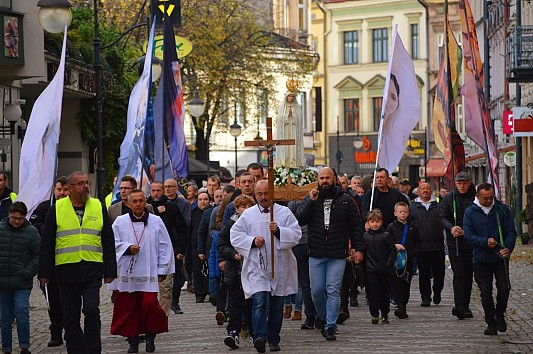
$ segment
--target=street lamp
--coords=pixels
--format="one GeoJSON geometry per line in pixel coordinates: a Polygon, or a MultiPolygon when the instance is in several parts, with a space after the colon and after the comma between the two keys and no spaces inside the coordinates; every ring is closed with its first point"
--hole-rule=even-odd
{"type": "MultiPolygon", "coordinates": [[[[189,103],[189,111],[192,116],[196,118],[201,117],[204,113],[205,107],[204,102],[199,96],[198,87],[195,86],[193,99],[189,103]]],[[[206,171],[207,175],[206,182],[210,176],[210,156],[209,135],[210,137],[209,130],[210,128],[209,117],[207,117],[206,122],[206,151],[207,167],[206,171]]]]}
{"type": "Polygon", "coordinates": [[[236,175],[238,167],[237,162],[238,162],[237,153],[237,139],[239,135],[240,135],[242,131],[242,127],[237,123],[237,118],[235,113],[235,118],[234,122],[230,127],[230,133],[234,138],[235,146],[234,144],[235,160],[235,175],[236,175]]]}
{"type": "Polygon", "coordinates": [[[69,0],[39,0],[37,5],[40,9],[38,15],[39,22],[45,31],[52,33],[58,33],[63,32],[65,26],[71,25],[72,17],[70,9],[72,5],[69,0]]]}
{"type": "Polygon", "coordinates": [[[5,107],[4,108],[3,112],[5,120],[9,121],[10,127],[9,125],[9,130],[11,137],[11,150],[10,157],[11,155],[10,164],[11,178],[13,178],[13,137],[15,134],[15,126],[22,116],[22,111],[19,105],[15,104],[10,104],[5,107]]]}
{"type": "MultiPolygon", "coordinates": [[[[152,56],[152,77],[151,79],[152,83],[158,81],[162,74],[162,61],[158,58],[156,56],[152,56]]],[[[137,62],[138,66],[138,70],[139,76],[141,76],[143,72],[144,68],[144,64],[146,56],[144,54],[143,56],[139,58],[137,62]]]]}

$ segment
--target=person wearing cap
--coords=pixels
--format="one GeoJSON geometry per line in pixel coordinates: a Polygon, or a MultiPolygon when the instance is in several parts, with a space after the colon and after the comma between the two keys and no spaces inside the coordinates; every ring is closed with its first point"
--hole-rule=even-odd
{"type": "Polygon", "coordinates": [[[476,192],[475,188],[471,181],[471,176],[465,172],[459,172],[455,178],[455,187],[453,191],[445,196],[440,203],[439,216],[440,221],[446,232],[446,237],[453,274],[454,306],[451,313],[461,319],[474,317],[469,307],[473,280],[472,247],[464,238],[463,223],[463,219],[466,208],[471,205],[475,198],[476,192]]]}
{"type": "Polygon", "coordinates": [[[411,184],[409,180],[407,179],[403,179],[399,184],[399,188],[402,193],[407,196],[407,198],[411,201],[417,198],[418,196],[411,191],[411,184]]]}

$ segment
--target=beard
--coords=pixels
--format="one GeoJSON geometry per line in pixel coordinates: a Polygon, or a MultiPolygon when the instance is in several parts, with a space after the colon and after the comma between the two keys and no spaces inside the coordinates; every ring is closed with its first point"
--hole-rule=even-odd
{"type": "Polygon", "coordinates": [[[320,185],[318,188],[319,194],[319,198],[323,199],[328,198],[333,198],[334,194],[335,196],[336,186],[334,185],[320,185]]]}

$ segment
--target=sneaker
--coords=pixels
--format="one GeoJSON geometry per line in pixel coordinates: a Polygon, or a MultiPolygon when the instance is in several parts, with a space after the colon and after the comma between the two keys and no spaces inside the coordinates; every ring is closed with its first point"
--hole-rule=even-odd
{"type": "Polygon", "coordinates": [[[222,326],[224,323],[224,318],[225,316],[223,312],[222,311],[218,311],[215,316],[216,321],[217,325],[222,326]]]}
{"type": "Polygon", "coordinates": [[[280,344],[269,344],[269,351],[272,352],[277,352],[281,351],[281,349],[279,345],[280,344]]]}
{"type": "Polygon", "coordinates": [[[422,300],[421,307],[430,307],[431,305],[431,301],[428,299],[424,299],[426,300],[422,300]]]}
{"type": "Polygon", "coordinates": [[[358,307],[359,305],[359,303],[357,297],[351,297],[350,300],[350,307],[358,307]]]}
{"type": "Polygon", "coordinates": [[[488,325],[484,332],[484,335],[497,335],[497,328],[495,323],[490,323],[492,324],[488,324],[488,325]]]}
{"type": "Polygon", "coordinates": [[[293,315],[292,318],[293,321],[301,321],[302,319],[302,312],[298,310],[295,310],[293,315]]]}
{"type": "Polygon", "coordinates": [[[496,327],[498,332],[506,332],[507,330],[507,326],[504,315],[498,315],[500,316],[496,316],[496,327]]]}
{"type": "Polygon", "coordinates": [[[453,307],[452,311],[452,315],[456,316],[459,320],[465,319],[465,310],[463,308],[457,307],[453,307]]]}
{"type": "Polygon", "coordinates": [[[227,335],[224,340],[224,344],[228,347],[232,349],[238,349],[239,347],[239,334],[235,331],[234,333],[233,331],[227,335]]]}
{"type": "Polygon", "coordinates": [[[265,340],[261,338],[257,338],[253,343],[254,347],[258,353],[265,353],[265,348],[266,342],[265,340]]]}
{"type": "Polygon", "coordinates": [[[321,331],[322,332],[322,336],[327,340],[336,340],[335,329],[336,328],[330,327],[326,329],[321,331]]]}
{"type": "Polygon", "coordinates": [[[342,311],[340,311],[338,315],[338,317],[336,323],[339,324],[343,324],[349,317],[349,316],[346,312],[342,311]]]}
{"type": "Polygon", "coordinates": [[[378,324],[379,322],[379,317],[372,317],[371,322],[373,324],[378,324]]]}
{"type": "Polygon", "coordinates": [[[181,287],[181,291],[187,291],[188,286],[188,282],[186,281],[185,281],[183,286],[181,287]]]}
{"type": "Polygon", "coordinates": [[[441,295],[439,294],[434,294],[433,298],[433,302],[435,305],[439,305],[441,301],[441,295]]]}
{"type": "Polygon", "coordinates": [[[464,311],[464,314],[465,318],[472,318],[474,317],[472,312],[468,306],[467,306],[464,311]]]}
{"type": "Polygon", "coordinates": [[[314,329],[315,319],[311,317],[307,317],[305,321],[301,326],[301,329],[307,330],[314,329]]]}
{"type": "Polygon", "coordinates": [[[390,323],[388,317],[389,316],[384,316],[380,318],[381,322],[384,324],[388,324],[390,323]]]}
{"type": "Polygon", "coordinates": [[[289,306],[285,306],[284,310],[283,317],[287,319],[290,318],[291,318],[292,310],[292,305],[287,305],[289,306]]]}

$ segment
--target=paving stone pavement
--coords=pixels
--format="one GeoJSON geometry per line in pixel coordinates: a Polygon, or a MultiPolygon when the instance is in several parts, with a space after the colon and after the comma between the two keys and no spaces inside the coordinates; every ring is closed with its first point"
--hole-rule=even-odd
{"type": "MultiPolygon", "coordinates": [[[[392,315],[390,325],[372,325],[367,307],[350,308],[351,318],[339,327],[338,341],[326,342],[318,330],[300,330],[301,321],[284,320],[280,345],[283,352],[302,353],[392,353],[396,352],[419,353],[533,353],[533,247],[518,246],[513,255],[511,266],[511,281],[513,285],[507,313],[508,332],[497,336],[483,336],[485,327],[477,286],[473,291],[472,307],[474,318],[460,321],[451,315],[453,296],[451,284],[452,270],[447,268],[445,286],[440,305],[427,308],[420,307],[420,296],[418,292],[418,277],[414,277],[408,309],[409,319],[399,320],[392,315]]],[[[225,326],[217,326],[214,317],[216,309],[209,303],[196,304],[192,293],[182,292],[181,305],[186,314],[180,315],[171,314],[169,320],[170,332],[158,335],[156,339],[156,353],[222,353],[231,351],[224,346],[225,326]]],[[[64,345],[57,348],[46,348],[49,338],[46,302],[37,286],[31,294],[31,350],[35,353],[67,353],[64,345]]],[[[128,347],[123,337],[109,335],[112,310],[109,292],[102,286],[101,297],[102,338],[103,353],[125,353],[128,347]]],[[[241,340],[241,347],[237,352],[254,353],[253,345],[247,340],[241,340]]],[[[14,329],[14,352],[19,352],[14,329]]],[[[144,344],[140,343],[140,352],[144,352],[144,344]]],[[[364,304],[364,297],[360,296],[360,302],[364,304]]]]}

